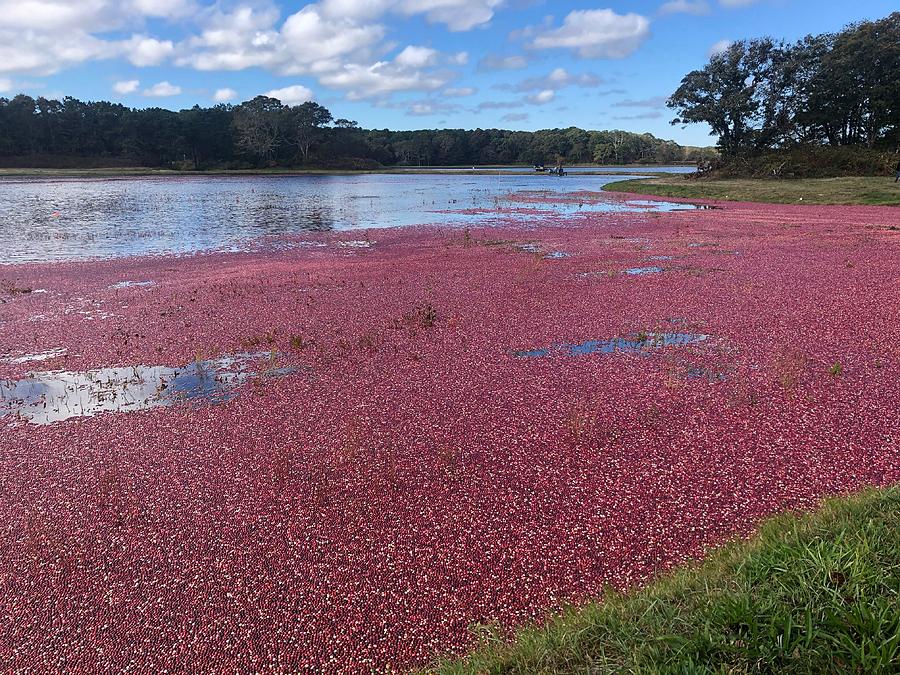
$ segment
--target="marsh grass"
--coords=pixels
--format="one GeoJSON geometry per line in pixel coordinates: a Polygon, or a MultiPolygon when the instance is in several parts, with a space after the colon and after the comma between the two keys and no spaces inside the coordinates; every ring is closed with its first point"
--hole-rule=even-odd
{"type": "Polygon", "coordinates": [[[759,179],[688,180],[679,176],[647,179],[621,181],[605,185],[604,190],[616,192],[625,192],[676,198],[724,200],[775,203],[791,203],[841,205],[900,205],[900,187],[887,177],[853,177],[818,179],[775,180],[759,179]]]}
{"type": "Polygon", "coordinates": [[[478,626],[479,647],[461,660],[442,660],[428,671],[448,674],[481,673],[895,673],[900,653],[900,486],[827,502],[816,512],[804,515],[786,514],[764,522],[755,538],[734,542],[713,552],[706,561],[681,568],[628,595],[609,591],[602,601],[566,611],[543,624],[522,628],[510,642],[500,629],[478,626]]]}

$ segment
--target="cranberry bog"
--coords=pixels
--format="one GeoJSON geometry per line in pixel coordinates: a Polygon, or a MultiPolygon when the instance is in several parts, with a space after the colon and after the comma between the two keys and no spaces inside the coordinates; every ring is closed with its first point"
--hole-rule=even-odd
{"type": "Polygon", "coordinates": [[[510,218],[490,227],[431,227],[274,238],[242,252],[0,266],[0,664],[12,671],[365,671],[412,669],[474,646],[473,624],[496,623],[508,628],[601,595],[605,586],[628,589],[753,529],[771,513],[814,509],[824,497],[900,482],[900,211],[882,207],[804,207],[732,203],[701,211],[598,213],[552,223],[510,218]]]}

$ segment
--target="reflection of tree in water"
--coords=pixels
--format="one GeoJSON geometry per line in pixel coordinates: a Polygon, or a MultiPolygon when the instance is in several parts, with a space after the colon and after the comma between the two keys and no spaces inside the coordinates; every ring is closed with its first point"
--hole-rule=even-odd
{"type": "Polygon", "coordinates": [[[299,230],[321,232],[334,230],[337,218],[334,207],[318,198],[303,198],[292,204],[290,195],[272,193],[265,195],[266,199],[256,202],[249,208],[247,225],[255,230],[271,235],[292,233],[299,230]]]}

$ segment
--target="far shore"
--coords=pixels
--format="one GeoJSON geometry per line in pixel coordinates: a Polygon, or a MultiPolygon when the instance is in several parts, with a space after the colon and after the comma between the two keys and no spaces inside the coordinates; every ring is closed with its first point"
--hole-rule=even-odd
{"type": "MultiPolygon", "coordinates": [[[[529,176],[531,167],[526,165],[493,165],[470,168],[462,166],[428,167],[388,167],[381,169],[272,168],[266,169],[222,169],[185,171],[179,170],[144,167],[72,168],[0,168],[0,177],[46,177],[50,178],[67,177],[105,178],[163,176],[245,176],[268,175],[288,176],[315,175],[408,174],[441,175],[451,172],[455,175],[503,175],[511,169],[521,169],[529,176]]],[[[648,171],[658,172],[660,168],[674,168],[688,165],[661,165],[624,165],[620,167],[597,166],[596,170],[586,171],[579,170],[578,175],[614,176],[619,175],[646,175],[648,171]]],[[[564,168],[588,169],[594,165],[566,165],[564,168]]],[[[536,176],[550,175],[533,171],[536,176]]]]}

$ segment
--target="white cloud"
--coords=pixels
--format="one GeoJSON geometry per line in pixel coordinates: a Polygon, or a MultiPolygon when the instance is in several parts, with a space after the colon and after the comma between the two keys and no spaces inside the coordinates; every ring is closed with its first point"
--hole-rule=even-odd
{"type": "Polygon", "coordinates": [[[23,35],[20,31],[0,29],[0,73],[25,73],[35,75],[50,75],[64,69],[93,59],[108,58],[115,56],[118,50],[114,45],[78,31],[71,32],[63,31],[57,35],[30,32],[23,35]]]}
{"type": "Polygon", "coordinates": [[[229,88],[222,88],[216,90],[213,95],[213,100],[217,103],[226,103],[234,100],[238,97],[238,93],[236,90],[229,88]]]}
{"type": "Polygon", "coordinates": [[[113,91],[121,95],[125,95],[133,93],[137,91],[140,85],[140,80],[129,80],[125,81],[119,81],[113,84],[113,91]]]}
{"type": "Polygon", "coordinates": [[[170,41],[161,41],[154,38],[143,36],[133,36],[124,46],[128,59],[133,65],[141,67],[158,65],[162,63],[171,55],[174,50],[174,44],[170,41]]]}
{"type": "Polygon", "coordinates": [[[514,89],[521,92],[550,89],[557,90],[570,86],[587,87],[594,87],[602,84],[603,80],[594,74],[588,73],[577,75],[572,74],[563,68],[556,68],[547,75],[528,78],[515,85],[514,89]]]}
{"type": "Polygon", "coordinates": [[[349,98],[354,100],[388,95],[402,91],[432,91],[443,87],[450,78],[444,75],[424,73],[418,70],[399,67],[394,63],[381,61],[371,65],[347,64],[338,70],[323,74],[319,79],[322,84],[331,88],[346,90],[349,98]]]}
{"type": "Polygon", "coordinates": [[[407,46],[396,56],[394,60],[396,64],[402,67],[417,68],[422,68],[434,65],[437,59],[438,53],[435,49],[417,46],[407,46]]]}
{"type": "Polygon", "coordinates": [[[0,94],[3,94],[11,92],[13,88],[13,83],[11,79],[7,78],[0,78],[0,94]]]}
{"type": "Polygon", "coordinates": [[[504,0],[323,0],[321,4],[321,12],[329,17],[351,19],[355,21],[370,21],[378,18],[389,11],[407,16],[424,15],[428,22],[443,24],[451,31],[466,31],[489,22],[494,17],[494,12],[504,4],[504,0]]]}
{"type": "Polygon", "coordinates": [[[189,0],[131,0],[131,4],[139,13],[149,17],[155,17],[168,18],[186,16],[190,15],[196,11],[195,3],[189,0]]]}
{"type": "Polygon", "coordinates": [[[634,13],[620,15],[609,9],[597,9],[593,10],[577,10],[569,13],[559,28],[538,31],[531,44],[534,49],[551,49],[566,48],[575,50],[578,55],[584,58],[624,58],[637,50],[649,36],[650,21],[645,17],[634,13]]]}
{"type": "Polygon", "coordinates": [[[272,90],[263,94],[268,97],[277,99],[283,103],[290,106],[296,106],[314,100],[314,94],[312,90],[302,85],[293,85],[272,90]]]}
{"type": "Polygon", "coordinates": [[[503,57],[495,55],[488,55],[480,60],[478,64],[479,70],[514,70],[527,68],[528,63],[526,57],[520,55],[516,55],[503,57]]]}
{"type": "Polygon", "coordinates": [[[446,97],[453,98],[468,97],[477,93],[477,89],[470,87],[462,87],[458,88],[448,88],[443,91],[443,95],[446,97]]]}
{"type": "Polygon", "coordinates": [[[650,108],[659,108],[665,106],[666,102],[669,99],[665,96],[656,96],[645,99],[626,99],[612,104],[612,107],[627,107],[650,108]]]}
{"type": "Polygon", "coordinates": [[[450,56],[448,60],[455,65],[464,65],[468,64],[469,60],[469,56],[468,52],[462,51],[454,54],[450,56]]]}
{"type": "Polygon", "coordinates": [[[545,104],[551,102],[555,97],[556,92],[551,89],[547,89],[526,97],[526,100],[531,103],[536,105],[545,104]]]}
{"type": "Polygon", "coordinates": [[[711,57],[716,55],[721,54],[727,51],[733,43],[733,41],[728,39],[723,39],[713,44],[709,51],[709,54],[711,57]]]}
{"type": "Polygon", "coordinates": [[[662,15],[681,13],[696,15],[704,15],[710,13],[710,7],[707,0],[670,0],[661,6],[658,13],[662,15]]]}
{"type": "Polygon", "coordinates": [[[162,81],[143,91],[143,95],[149,97],[170,97],[180,95],[182,91],[181,87],[172,84],[167,81],[162,81]]]}

